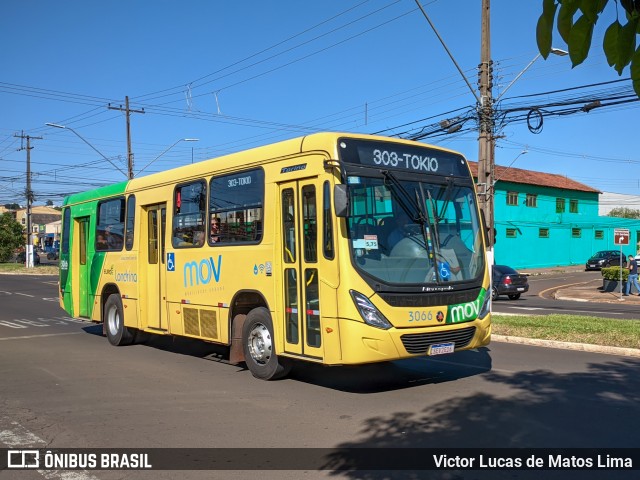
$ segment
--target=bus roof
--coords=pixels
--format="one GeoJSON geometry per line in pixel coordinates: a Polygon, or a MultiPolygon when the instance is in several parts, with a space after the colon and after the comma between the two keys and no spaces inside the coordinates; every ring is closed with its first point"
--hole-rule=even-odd
{"type": "MultiPolygon", "coordinates": [[[[336,158],[337,152],[337,139],[343,137],[389,141],[413,145],[426,145],[422,143],[404,139],[381,136],[340,132],[323,132],[308,135],[253,148],[163,171],[92,190],[71,195],[65,199],[63,205],[81,203],[86,201],[118,195],[134,190],[142,190],[173,182],[177,179],[186,180],[202,176],[203,172],[214,173],[236,170],[239,165],[248,167],[260,165],[267,159],[277,159],[305,152],[327,152],[331,157],[336,158]]],[[[456,154],[460,153],[445,148],[429,145],[429,147],[456,154]]]]}

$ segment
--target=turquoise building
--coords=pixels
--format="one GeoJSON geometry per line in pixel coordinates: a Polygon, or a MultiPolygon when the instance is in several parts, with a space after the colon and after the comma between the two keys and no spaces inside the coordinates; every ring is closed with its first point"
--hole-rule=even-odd
{"type": "MultiPolygon", "coordinates": [[[[494,191],[494,210],[496,234],[496,241],[494,249],[495,263],[507,265],[517,269],[577,265],[583,265],[590,256],[601,250],[619,250],[620,246],[614,244],[614,229],[624,228],[630,230],[630,243],[622,248],[624,255],[636,254],[640,244],[640,220],[625,219],[598,215],[600,191],[560,175],[496,166],[494,176],[497,180],[494,191]]],[[[477,177],[477,164],[469,161],[473,174],[477,177]]]]}

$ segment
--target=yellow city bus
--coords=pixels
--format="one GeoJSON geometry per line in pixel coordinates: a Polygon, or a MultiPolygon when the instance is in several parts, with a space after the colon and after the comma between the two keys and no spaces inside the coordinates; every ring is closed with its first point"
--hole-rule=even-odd
{"type": "Polygon", "coordinates": [[[343,133],[319,133],[216,158],[67,197],[64,202],[60,268],[60,304],[70,315],[102,322],[109,342],[115,346],[133,343],[141,332],[189,337],[228,346],[231,363],[244,362],[255,377],[271,380],[286,375],[295,359],[329,365],[361,364],[448,353],[485,346],[490,342],[490,280],[485,257],[484,236],[472,177],[465,159],[458,153],[412,141],[343,133]]]}

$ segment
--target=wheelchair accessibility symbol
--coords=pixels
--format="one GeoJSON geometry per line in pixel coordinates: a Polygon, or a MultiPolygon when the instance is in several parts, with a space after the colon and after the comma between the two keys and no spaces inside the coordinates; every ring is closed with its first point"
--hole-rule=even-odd
{"type": "Polygon", "coordinates": [[[442,264],[441,262],[439,266],[440,270],[440,276],[443,280],[448,281],[450,277],[451,273],[450,267],[448,263],[447,262],[443,262],[442,264]]]}
{"type": "Polygon", "coordinates": [[[167,271],[175,271],[175,253],[171,252],[172,253],[167,253],[167,271]]]}

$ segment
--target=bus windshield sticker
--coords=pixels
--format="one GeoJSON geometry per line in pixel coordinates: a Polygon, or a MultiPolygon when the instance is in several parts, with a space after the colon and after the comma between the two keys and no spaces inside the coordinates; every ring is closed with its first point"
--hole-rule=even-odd
{"type": "Polygon", "coordinates": [[[374,250],[378,250],[378,239],[377,235],[364,235],[364,238],[360,239],[355,239],[352,241],[353,247],[357,249],[374,250]]]}

